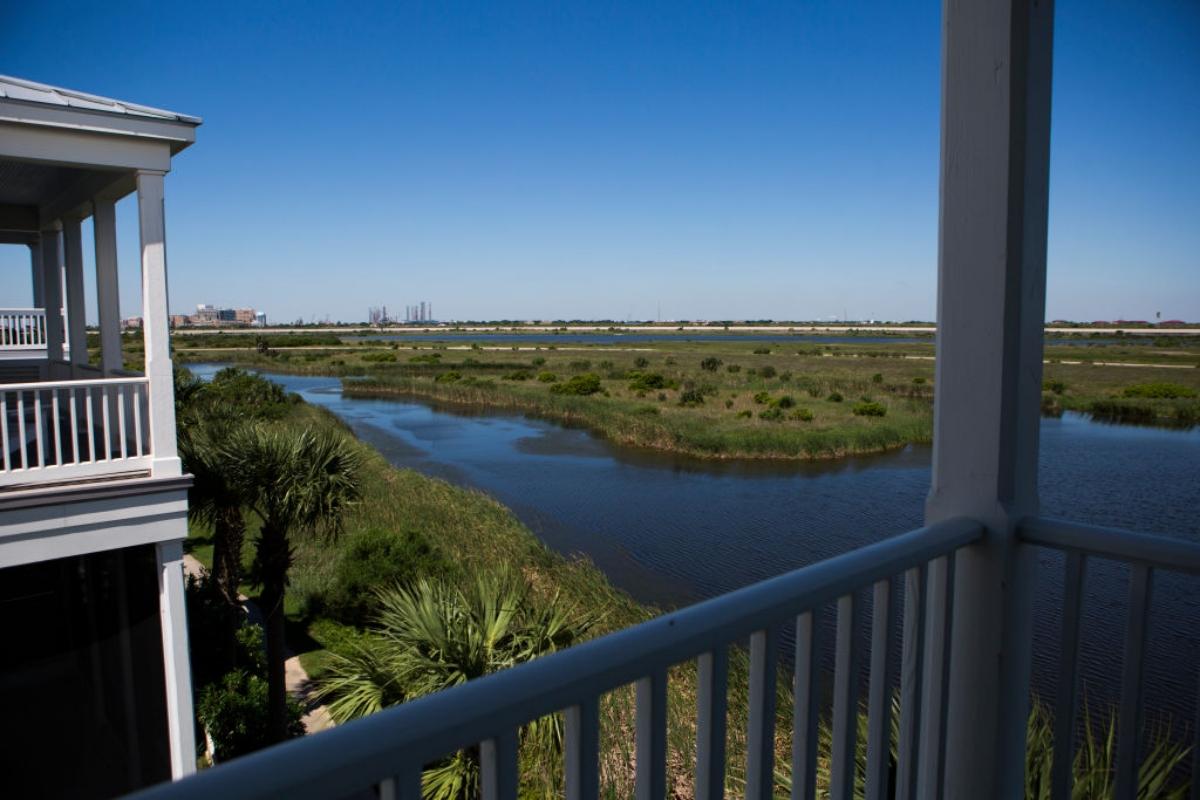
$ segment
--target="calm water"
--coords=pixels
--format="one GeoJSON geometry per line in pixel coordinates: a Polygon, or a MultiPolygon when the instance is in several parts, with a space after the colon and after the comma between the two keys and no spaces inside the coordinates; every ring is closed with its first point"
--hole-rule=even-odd
{"type": "MultiPolygon", "coordinates": [[[[418,402],[343,398],[338,379],[269,375],[289,389],[336,413],[394,464],[486,491],[508,506],[550,546],[564,553],[585,553],[619,586],[640,600],[675,606],[719,594],[920,526],[930,475],[930,449],[916,446],[886,455],[798,465],[711,464],[616,447],[583,431],[511,414],[444,409],[418,402]]],[[[1040,480],[1043,514],[1200,541],[1200,429],[1185,431],[1098,424],[1076,414],[1043,421],[1040,480]]],[[[1179,723],[1192,718],[1200,657],[1200,581],[1162,574],[1154,584],[1147,706],[1169,711],[1179,723]]],[[[1119,671],[1126,599],[1125,568],[1094,561],[1088,577],[1082,669],[1089,701],[1111,700],[1119,671]]],[[[1052,692],[1061,588],[1061,558],[1044,551],[1036,601],[1035,653],[1036,685],[1044,696],[1052,692]]]]}

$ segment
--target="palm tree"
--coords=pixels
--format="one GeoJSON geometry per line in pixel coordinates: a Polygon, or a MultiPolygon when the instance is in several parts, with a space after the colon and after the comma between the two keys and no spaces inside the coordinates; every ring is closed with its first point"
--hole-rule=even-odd
{"type": "Polygon", "coordinates": [[[343,435],[330,432],[314,433],[310,428],[298,433],[291,429],[248,426],[233,432],[221,447],[222,458],[229,466],[229,475],[242,492],[245,505],[256,513],[262,522],[251,577],[261,589],[260,599],[266,628],[269,728],[278,741],[287,738],[284,623],[284,599],[293,552],[291,538],[315,532],[335,533],[339,530],[342,512],[360,496],[359,453],[343,435]]]}
{"type": "MultiPolygon", "coordinates": [[[[398,586],[378,592],[380,606],[373,635],[349,655],[336,656],[318,691],[336,722],[342,723],[411,699],[445,689],[567,647],[582,638],[598,621],[598,615],[575,614],[556,595],[546,599],[536,597],[523,578],[502,570],[477,575],[462,587],[443,581],[418,580],[409,588],[398,586]]],[[[477,795],[479,766],[477,752],[467,749],[426,770],[423,776],[424,797],[439,800],[454,800],[477,795]]],[[[540,754],[557,754],[562,748],[562,727],[556,716],[525,725],[521,738],[540,754]]]]}
{"type": "Polygon", "coordinates": [[[193,475],[193,483],[189,493],[189,517],[213,528],[213,558],[212,577],[223,600],[231,607],[239,606],[239,587],[242,575],[241,556],[246,527],[242,507],[245,494],[241,483],[234,479],[232,466],[228,461],[229,452],[220,445],[236,431],[237,423],[217,416],[206,416],[186,428],[180,427],[178,446],[184,469],[193,475]]]}

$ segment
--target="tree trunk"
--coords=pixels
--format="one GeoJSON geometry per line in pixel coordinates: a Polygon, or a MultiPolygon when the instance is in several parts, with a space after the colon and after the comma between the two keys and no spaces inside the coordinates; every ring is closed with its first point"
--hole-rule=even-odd
{"type": "Polygon", "coordinates": [[[214,523],[214,547],[212,576],[221,594],[227,603],[232,606],[239,606],[238,593],[242,572],[241,556],[245,532],[245,523],[241,509],[237,505],[219,510],[214,523]]]}
{"type": "Polygon", "coordinates": [[[263,551],[260,555],[263,589],[260,598],[265,621],[268,692],[268,723],[273,741],[280,742],[288,738],[287,711],[287,696],[285,680],[285,666],[286,656],[284,599],[289,561],[289,551],[285,534],[268,525],[264,525],[259,544],[263,551]]]}

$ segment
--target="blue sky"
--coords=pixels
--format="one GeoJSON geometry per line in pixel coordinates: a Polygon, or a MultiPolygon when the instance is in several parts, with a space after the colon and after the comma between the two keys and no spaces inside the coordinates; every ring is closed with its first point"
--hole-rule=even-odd
{"type": "MultiPolygon", "coordinates": [[[[275,319],[364,319],[369,305],[431,301],[442,318],[654,318],[739,318],[933,318],[935,303],[941,4],[852,2],[724,3],[333,3],[62,3],[6,3],[0,11],[0,72],[203,116],[197,144],[179,156],[166,185],[172,310],[185,311],[200,302],[256,306],[275,319]]],[[[1059,0],[1057,5],[1048,318],[1200,318],[1200,5],[1190,0],[1059,0]]],[[[139,309],[135,210],[130,199],[119,208],[123,313],[139,309]]],[[[0,247],[0,304],[28,303],[27,255],[15,247],[0,247]]]]}

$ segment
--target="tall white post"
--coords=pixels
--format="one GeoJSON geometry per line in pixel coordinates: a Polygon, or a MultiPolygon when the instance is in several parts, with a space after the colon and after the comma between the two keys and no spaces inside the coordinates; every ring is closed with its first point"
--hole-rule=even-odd
{"type": "Polygon", "coordinates": [[[111,200],[96,199],[93,204],[93,218],[98,315],[101,348],[102,369],[106,375],[123,367],[121,344],[115,203],[111,200]]]}
{"type": "Polygon", "coordinates": [[[40,243],[30,243],[32,302],[32,306],[36,308],[41,308],[43,303],[44,290],[43,292],[42,266],[40,243]]]}
{"type": "Polygon", "coordinates": [[[1053,0],[944,0],[938,318],[933,481],[926,512],[927,523],[962,514],[980,520],[988,530],[984,542],[961,552],[955,563],[944,775],[946,797],[1016,797],[1022,794],[1026,723],[1029,706],[1031,560],[1014,535],[1016,521],[1037,509],[1037,471],[1045,292],[1053,0]]]}
{"type": "Polygon", "coordinates": [[[71,363],[75,365],[86,365],[88,361],[85,315],[86,311],[85,306],[83,268],[83,256],[80,219],[65,218],[63,222],[63,234],[66,284],[66,329],[71,363]]]}
{"type": "Polygon", "coordinates": [[[64,331],[62,314],[61,255],[60,233],[57,226],[52,229],[42,230],[40,238],[40,247],[42,264],[41,277],[42,296],[46,325],[47,356],[48,366],[63,360],[64,331]]]}
{"type": "Polygon", "coordinates": [[[143,306],[142,320],[145,349],[145,373],[149,380],[149,413],[153,458],[152,471],[155,477],[181,474],[181,465],[177,453],[173,393],[173,368],[170,356],[164,212],[164,173],[143,171],[137,174],[137,185],[142,268],[143,306]]]}
{"type": "Polygon", "coordinates": [[[172,777],[178,779],[194,772],[196,757],[186,615],[182,541],[169,541],[156,545],[161,623],[172,777]]]}

